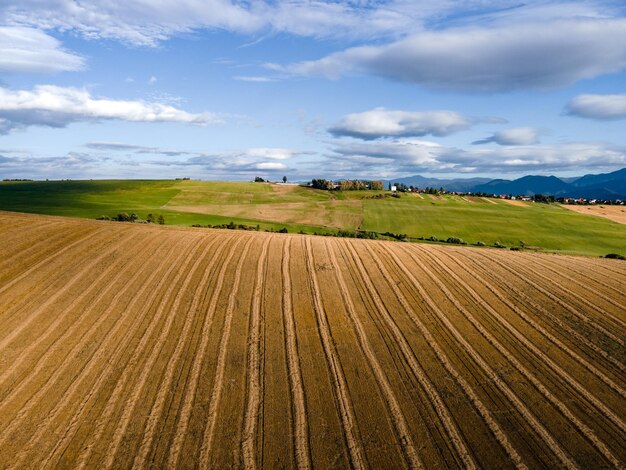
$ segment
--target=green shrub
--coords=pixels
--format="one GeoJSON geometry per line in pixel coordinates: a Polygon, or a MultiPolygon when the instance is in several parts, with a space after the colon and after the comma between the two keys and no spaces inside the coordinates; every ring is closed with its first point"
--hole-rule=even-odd
{"type": "Polygon", "coordinates": [[[446,243],[454,244],[458,244],[465,245],[466,243],[463,239],[456,237],[449,237],[446,241],[446,243]]]}
{"type": "Polygon", "coordinates": [[[604,258],[613,259],[626,260],[626,257],[622,255],[614,253],[612,253],[605,255],[604,258]]]}

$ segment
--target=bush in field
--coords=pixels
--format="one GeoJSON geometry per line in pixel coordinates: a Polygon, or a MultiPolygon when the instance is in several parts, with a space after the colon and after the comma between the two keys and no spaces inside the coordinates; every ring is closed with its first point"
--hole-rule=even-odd
{"type": "Polygon", "coordinates": [[[391,232],[385,232],[381,234],[383,235],[401,241],[407,241],[408,239],[408,235],[406,234],[399,234],[391,232]]]}
{"type": "Polygon", "coordinates": [[[150,213],[147,215],[146,222],[151,223],[155,223],[156,221],[154,215],[151,213],[150,213]]]}
{"type": "Polygon", "coordinates": [[[486,246],[486,244],[484,242],[480,241],[479,241],[474,245],[479,246],[486,246]]]}
{"type": "Polygon", "coordinates": [[[622,255],[614,253],[612,253],[605,255],[604,258],[613,259],[626,260],[626,257],[622,255]]]}
{"type": "Polygon", "coordinates": [[[103,215],[98,217],[97,216],[96,220],[103,220],[108,221],[112,219],[110,217],[106,215],[103,215]]]}
{"type": "Polygon", "coordinates": [[[131,221],[131,217],[128,213],[122,212],[124,213],[118,213],[116,217],[115,216],[115,220],[123,222],[129,222],[131,221]]]}
{"type": "Polygon", "coordinates": [[[332,190],[334,186],[332,181],[324,179],[313,179],[311,182],[311,186],[316,189],[328,190],[332,190]]]}
{"type": "Polygon", "coordinates": [[[157,220],[158,224],[163,225],[165,224],[165,217],[164,219],[163,215],[159,215],[157,220]]]}
{"type": "Polygon", "coordinates": [[[446,241],[447,243],[464,245],[467,243],[462,239],[457,237],[449,237],[446,241]]]}
{"type": "Polygon", "coordinates": [[[502,244],[498,241],[496,241],[493,246],[497,248],[506,248],[506,246],[502,244]]]}

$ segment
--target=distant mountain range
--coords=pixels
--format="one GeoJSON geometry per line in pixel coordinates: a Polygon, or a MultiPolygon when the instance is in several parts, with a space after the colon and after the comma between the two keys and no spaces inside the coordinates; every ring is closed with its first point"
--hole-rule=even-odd
{"type": "Polygon", "coordinates": [[[595,199],[626,199],[626,168],[614,172],[594,175],[590,174],[575,178],[560,178],[553,176],[526,176],[513,180],[477,178],[465,179],[449,179],[427,178],[419,175],[391,180],[390,182],[416,186],[420,188],[431,187],[439,188],[444,187],[447,191],[466,192],[481,192],[499,195],[526,195],[531,196],[535,194],[551,195],[557,197],[565,197],[595,199]]]}

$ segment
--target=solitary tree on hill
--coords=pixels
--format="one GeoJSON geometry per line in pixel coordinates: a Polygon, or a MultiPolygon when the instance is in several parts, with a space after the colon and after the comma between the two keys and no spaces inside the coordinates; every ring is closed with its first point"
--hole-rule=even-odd
{"type": "Polygon", "coordinates": [[[287,177],[285,176],[284,175],[282,179],[283,183],[286,183],[287,181],[287,177]]]}

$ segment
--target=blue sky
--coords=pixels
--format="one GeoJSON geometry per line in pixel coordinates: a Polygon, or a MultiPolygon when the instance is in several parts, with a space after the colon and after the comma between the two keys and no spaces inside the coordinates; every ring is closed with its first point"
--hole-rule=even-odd
{"type": "Polygon", "coordinates": [[[516,177],[528,174],[580,175],[626,168],[626,6],[623,1],[487,1],[355,0],[351,1],[107,0],[7,0],[0,7],[0,178],[131,178],[188,177],[206,179],[250,180],[255,176],[304,180],[314,177],[391,178],[410,175],[516,177]]]}

